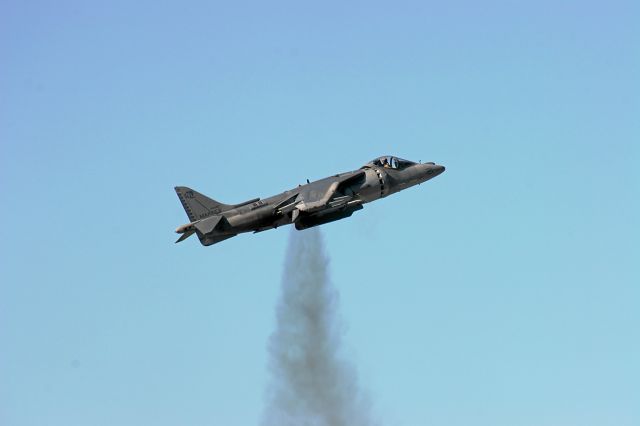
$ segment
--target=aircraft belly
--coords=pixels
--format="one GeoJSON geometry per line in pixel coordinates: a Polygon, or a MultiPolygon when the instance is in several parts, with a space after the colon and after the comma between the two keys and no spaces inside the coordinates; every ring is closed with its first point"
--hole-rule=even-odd
{"type": "Polygon", "coordinates": [[[352,207],[341,209],[325,211],[320,213],[316,213],[312,215],[305,215],[300,217],[295,223],[295,227],[297,230],[301,230],[335,221],[349,217],[356,211],[363,209],[362,204],[357,204],[352,207]]]}

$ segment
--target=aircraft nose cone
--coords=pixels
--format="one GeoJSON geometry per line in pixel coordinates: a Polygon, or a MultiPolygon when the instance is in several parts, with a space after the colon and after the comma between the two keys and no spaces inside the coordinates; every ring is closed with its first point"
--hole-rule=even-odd
{"type": "Polygon", "coordinates": [[[424,163],[420,164],[419,168],[420,172],[420,180],[423,182],[427,180],[431,179],[439,175],[445,171],[445,167],[441,165],[431,162],[428,163],[424,163]]]}
{"type": "Polygon", "coordinates": [[[430,165],[428,170],[427,173],[433,177],[437,176],[444,172],[445,171],[445,167],[441,165],[435,164],[431,164],[433,165],[430,165]]]}

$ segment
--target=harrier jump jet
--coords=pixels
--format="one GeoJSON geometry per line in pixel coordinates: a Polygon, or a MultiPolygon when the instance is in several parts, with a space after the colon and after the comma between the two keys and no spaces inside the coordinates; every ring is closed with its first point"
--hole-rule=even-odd
{"type": "Polygon", "coordinates": [[[231,205],[223,204],[207,197],[187,187],[175,187],[176,192],[191,222],[177,228],[175,233],[182,234],[176,243],[184,240],[195,233],[198,237],[202,245],[208,246],[246,232],[259,232],[290,224],[294,224],[297,231],[349,217],[356,211],[363,209],[363,204],[382,198],[433,178],[444,172],[445,167],[434,163],[416,163],[393,156],[383,156],[372,161],[357,170],[339,174],[306,184],[265,199],[256,198],[239,204],[231,205]]]}

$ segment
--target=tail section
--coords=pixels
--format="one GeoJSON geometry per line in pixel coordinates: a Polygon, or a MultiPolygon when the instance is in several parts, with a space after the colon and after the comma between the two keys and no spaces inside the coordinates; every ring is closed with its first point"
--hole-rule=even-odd
{"type": "Polygon", "coordinates": [[[176,229],[176,233],[181,234],[176,243],[180,242],[195,234],[197,235],[202,245],[208,246],[232,237],[238,235],[232,229],[224,215],[213,215],[206,218],[189,223],[181,226],[176,229]]]}
{"type": "Polygon", "coordinates": [[[194,190],[187,187],[175,187],[175,190],[185,211],[189,217],[190,223],[181,226],[175,231],[181,235],[176,244],[196,233],[202,245],[209,246],[237,235],[230,230],[229,224],[221,213],[228,210],[232,209],[237,206],[220,203],[194,190]]]}
{"type": "Polygon", "coordinates": [[[226,210],[233,208],[235,206],[220,203],[199,193],[196,191],[187,187],[175,187],[175,190],[191,223],[207,217],[218,214],[226,210]]]}

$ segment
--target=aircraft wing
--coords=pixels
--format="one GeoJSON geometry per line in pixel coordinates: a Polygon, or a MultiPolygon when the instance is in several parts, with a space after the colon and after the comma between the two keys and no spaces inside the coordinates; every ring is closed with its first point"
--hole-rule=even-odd
{"type": "Polygon", "coordinates": [[[325,186],[314,187],[312,190],[302,192],[292,199],[287,200],[289,203],[280,207],[279,211],[285,213],[292,211],[294,222],[300,213],[311,214],[322,211],[337,210],[346,207],[351,207],[362,204],[353,192],[347,189],[351,186],[360,183],[366,178],[365,171],[358,171],[358,172],[347,176],[341,177],[328,181],[325,186]]]}

